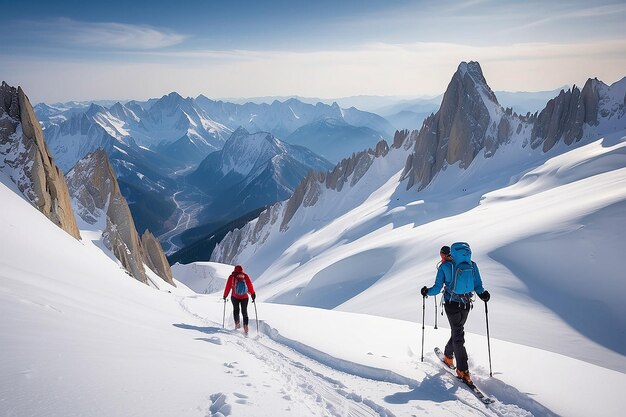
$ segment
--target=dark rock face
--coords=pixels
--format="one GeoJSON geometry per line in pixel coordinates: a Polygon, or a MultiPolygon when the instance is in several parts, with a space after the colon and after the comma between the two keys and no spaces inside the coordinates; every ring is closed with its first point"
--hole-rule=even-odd
{"type": "Polygon", "coordinates": [[[149,283],[143,265],[144,255],[131,213],[126,200],[121,194],[117,180],[105,151],[99,149],[80,160],[68,174],[68,184],[75,208],[80,217],[88,223],[94,224],[101,218],[106,217],[106,226],[103,232],[105,245],[111,250],[122,265],[134,278],[143,283],[149,283]]]}
{"type": "Polygon", "coordinates": [[[404,129],[406,130],[397,130],[394,135],[393,141],[391,147],[395,149],[399,149],[404,143],[408,136],[409,136],[410,132],[408,129],[404,129]]]}
{"type": "Polygon", "coordinates": [[[154,235],[147,230],[146,230],[142,236],[141,241],[141,245],[143,249],[145,258],[144,259],[147,266],[164,280],[170,284],[176,286],[173,280],[171,269],[161,245],[154,235]]]}
{"type": "Polygon", "coordinates": [[[543,151],[547,153],[562,137],[566,144],[570,145],[582,138],[584,124],[596,125],[598,123],[599,95],[598,89],[600,82],[596,79],[589,79],[581,91],[575,86],[566,92],[562,90],[558,96],[548,102],[546,106],[538,115],[531,134],[531,145],[533,149],[543,144],[543,151]]]}
{"type": "Polygon", "coordinates": [[[0,169],[7,173],[30,202],[52,221],[75,238],[80,239],[80,235],[73,212],[65,179],[62,173],[56,165],[44,141],[42,130],[28,98],[20,87],[16,88],[9,86],[4,81],[0,87],[0,169]]]}
{"type": "Polygon", "coordinates": [[[299,208],[303,206],[306,207],[314,205],[317,202],[322,191],[321,184],[325,176],[324,174],[317,174],[313,172],[309,172],[307,176],[300,183],[296,188],[293,194],[286,204],[285,211],[281,225],[281,230],[286,230],[289,222],[293,217],[299,208]]]}
{"type": "Polygon", "coordinates": [[[463,63],[459,66],[447,88],[439,111],[426,119],[415,140],[414,151],[408,158],[402,178],[408,178],[407,189],[417,185],[419,190],[428,185],[434,176],[446,164],[451,165],[459,162],[462,168],[467,168],[479,151],[483,149],[489,154],[493,154],[500,144],[510,138],[510,125],[501,121],[504,113],[494,94],[487,84],[479,64],[475,62],[463,63]]]}
{"type": "Polygon", "coordinates": [[[135,224],[126,200],[121,194],[118,182],[105,150],[99,149],[79,161],[68,174],[68,184],[74,207],[78,215],[86,222],[93,225],[102,219],[106,219],[106,226],[103,232],[104,242],[123,266],[135,279],[147,284],[148,280],[144,267],[144,263],[165,281],[174,286],[171,270],[160,244],[152,234],[146,230],[140,240],[135,224]]]}

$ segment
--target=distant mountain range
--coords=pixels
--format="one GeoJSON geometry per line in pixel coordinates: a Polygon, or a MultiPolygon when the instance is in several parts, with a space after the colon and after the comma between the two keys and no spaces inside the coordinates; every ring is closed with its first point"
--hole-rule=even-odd
{"type": "MultiPolygon", "coordinates": [[[[67,173],[78,160],[100,148],[105,151],[117,176],[120,190],[128,202],[139,232],[148,229],[155,231],[169,253],[199,237],[200,230],[208,236],[228,225],[239,224],[237,218],[289,197],[308,170],[326,170],[366,149],[375,147],[380,140],[393,138],[394,127],[418,128],[440,105],[442,96],[410,100],[368,96],[340,99],[345,104],[360,104],[379,109],[387,118],[352,107],[343,108],[337,103],[308,103],[295,98],[267,103],[247,102],[240,104],[210,99],[202,95],[195,98],[185,98],[174,92],[162,97],[143,101],[114,102],[110,101],[37,104],[35,111],[44,129],[45,139],[58,166],[67,173]],[[214,166],[229,155],[221,150],[239,128],[244,128],[232,139],[240,139],[243,131],[251,143],[256,133],[261,132],[260,137],[270,137],[281,145],[269,147],[276,153],[269,159],[256,154],[260,149],[251,150],[247,158],[257,157],[270,163],[249,172],[251,177],[234,179],[233,174],[220,176],[214,166]],[[310,155],[304,158],[284,156],[299,148],[287,148],[287,144],[303,146],[319,156],[310,155]],[[181,234],[186,231],[189,238],[184,240],[181,234]]],[[[508,96],[512,102],[532,102],[544,93],[513,93],[508,96]]],[[[238,159],[246,159],[245,146],[238,149],[238,159]]]]}
{"type": "MultiPolygon", "coordinates": [[[[184,98],[175,92],[159,98],[142,101],[84,103],[73,102],[50,105],[40,102],[34,110],[39,115],[47,143],[58,165],[67,173],[81,158],[99,149],[106,152],[116,173],[122,194],[126,197],[139,232],[149,228],[164,238],[164,245],[169,248],[176,237],[171,232],[181,226],[181,218],[186,216],[186,228],[209,223],[219,228],[246,213],[287,198],[308,170],[326,170],[333,166],[323,158],[305,154],[297,147],[291,147],[279,139],[291,136],[293,145],[303,144],[322,151],[326,159],[336,162],[393,134],[393,128],[383,117],[352,108],[343,110],[336,104],[307,104],[294,99],[268,104],[237,104],[211,100],[204,96],[184,98]],[[241,127],[251,133],[264,132],[261,136],[271,135],[279,145],[272,147],[272,157],[255,155],[258,149],[248,151],[245,146],[238,149],[239,155],[270,162],[264,169],[249,173],[252,177],[247,179],[248,190],[256,190],[252,198],[241,199],[241,192],[232,192],[216,200],[205,181],[226,181],[208,176],[210,162],[203,163],[201,172],[187,180],[187,175],[199,167],[202,162],[214,152],[221,151],[233,132],[241,127]]],[[[220,159],[222,154],[215,154],[209,161],[220,159]]]]}

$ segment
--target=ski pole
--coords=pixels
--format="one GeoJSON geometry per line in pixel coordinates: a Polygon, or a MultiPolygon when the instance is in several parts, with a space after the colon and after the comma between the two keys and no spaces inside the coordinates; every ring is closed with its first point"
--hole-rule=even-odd
{"type": "Polygon", "coordinates": [[[223,311],[224,309],[223,316],[223,328],[225,328],[225,319],[226,303],[226,298],[224,298],[224,307],[223,311]]]}
{"type": "Polygon", "coordinates": [[[257,329],[257,334],[259,333],[259,329],[258,316],[256,304],[255,300],[252,301],[252,302],[254,306],[255,312],[256,325],[257,329]]]}
{"type": "Polygon", "coordinates": [[[421,362],[423,362],[424,356],[424,339],[425,327],[424,323],[425,319],[425,300],[426,296],[423,296],[423,304],[422,327],[422,345],[421,358],[421,362]]]}
{"type": "Polygon", "coordinates": [[[487,301],[484,301],[485,305],[486,325],[487,337],[488,347],[489,363],[490,373],[490,377],[492,377],[492,366],[491,357],[490,340],[489,331],[488,312],[487,301]]]}
{"type": "Polygon", "coordinates": [[[434,329],[438,329],[437,322],[437,299],[435,294],[434,298],[435,310],[435,318],[434,329]]]}

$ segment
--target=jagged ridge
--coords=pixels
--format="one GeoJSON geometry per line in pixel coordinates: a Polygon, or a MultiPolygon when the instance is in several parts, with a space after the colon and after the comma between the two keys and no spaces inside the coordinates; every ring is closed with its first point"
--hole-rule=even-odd
{"type": "Polygon", "coordinates": [[[79,240],[80,235],[71,206],[68,190],[63,174],[56,165],[46,145],[41,127],[38,121],[28,98],[20,87],[14,88],[3,82],[0,89],[0,168],[9,175],[27,199],[47,217],[64,230],[79,240]]]}

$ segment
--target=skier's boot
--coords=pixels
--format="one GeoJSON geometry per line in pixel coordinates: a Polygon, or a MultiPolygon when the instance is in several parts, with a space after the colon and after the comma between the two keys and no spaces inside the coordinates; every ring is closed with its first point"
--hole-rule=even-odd
{"type": "Polygon", "coordinates": [[[472,380],[471,379],[470,373],[468,370],[464,371],[462,371],[458,369],[456,369],[457,377],[462,380],[467,384],[473,384],[472,380]]]}
{"type": "Polygon", "coordinates": [[[454,367],[453,361],[453,357],[450,357],[444,354],[443,362],[449,367],[454,367]]]}
{"type": "Polygon", "coordinates": [[[235,324],[235,329],[239,329],[241,326],[239,321],[236,321],[235,324]]]}
{"type": "Polygon", "coordinates": [[[249,326],[246,324],[244,324],[243,329],[244,329],[244,333],[247,335],[248,334],[249,326]]]}

